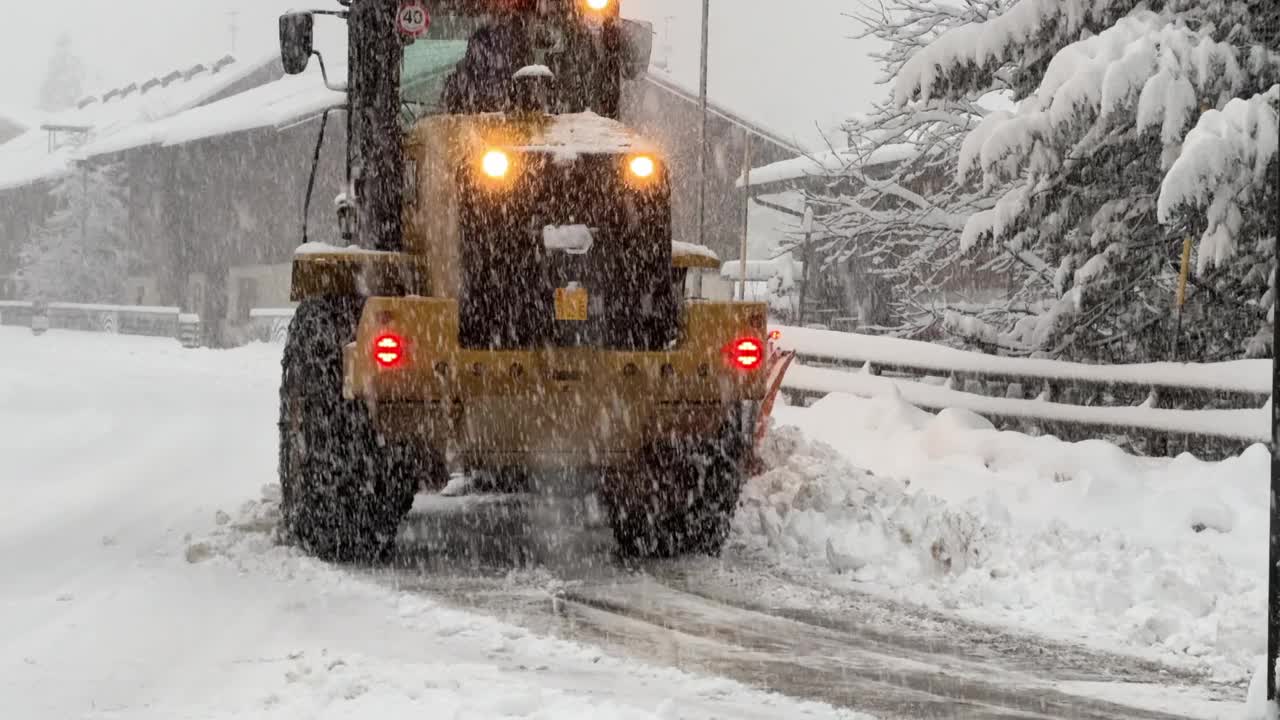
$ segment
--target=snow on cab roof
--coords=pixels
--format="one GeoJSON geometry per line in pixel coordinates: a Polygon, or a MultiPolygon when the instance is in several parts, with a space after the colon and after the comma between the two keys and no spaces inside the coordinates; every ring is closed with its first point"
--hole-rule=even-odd
{"type": "Polygon", "coordinates": [[[560,154],[589,154],[634,151],[650,152],[654,150],[623,123],[589,112],[552,116],[548,123],[515,150],[551,151],[560,154]]]}

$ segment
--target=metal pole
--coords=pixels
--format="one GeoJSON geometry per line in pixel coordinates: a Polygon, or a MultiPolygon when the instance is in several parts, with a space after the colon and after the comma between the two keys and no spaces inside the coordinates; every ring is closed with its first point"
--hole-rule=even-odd
{"type": "Polygon", "coordinates": [[[699,138],[699,179],[698,232],[699,244],[705,246],[707,161],[708,123],[708,84],[710,0],[703,0],[700,78],[700,106],[701,118],[699,138]]]}
{"type": "Polygon", "coordinates": [[[400,123],[400,81],[403,45],[395,22],[400,0],[363,0],[350,5],[348,22],[349,44],[349,142],[353,160],[355,201],[357,205],[357,242],[365,248],[387,251],[403,250],[402,208],[405,172],[400,123]]]}
{"type": "Polygon", "coordinates": [[[744,198],[743,225],[740,252],[740,274],[741,280],[739,294],[739,301],[745,301],[745,289],[747,274],[748,239],[750,226],[751,182],[752,150],[752,138],[749,131],[744,130],[744,198]]]}
{"type": "Polygon", "coordinates": [[[811,255],[810,249],[813,231],[814,216],[813,209],[806,198],[806,206],[802,224],[802,230],[804,234],[804,243],[801,255],[802,273],[799,294],[799,306],[797,316],[797,326],[804,327],[805,311],[810,275],[811,255]]]}
{"type": "MultiPolygon", "coordinates": [[[[1280,655],[1280,363],[1275,358],[1280,349],[1280,313],[1275,310],[1280,304],[1280,298],[1273,297],[1273,390],[1271,402],[1272,406],[1272,454],[1270,489],[1269,586],[1268,615],[1268,658],[1266,668],[1267,698],[1280,706],[1275,677],[1275,668],[1280,655]]],[[[1280,295],[1280,237],[1277,237],[1275,250],[1277,266],[1273,296],[1280,295]]],[[[1280,162],[1274,163],[1276,171],[1274,191],[1280,194],[1280,162]]],[[[1272,227],[1280,227],[1280,203],[1275,210],[1277,215],[1272,227]]]]}

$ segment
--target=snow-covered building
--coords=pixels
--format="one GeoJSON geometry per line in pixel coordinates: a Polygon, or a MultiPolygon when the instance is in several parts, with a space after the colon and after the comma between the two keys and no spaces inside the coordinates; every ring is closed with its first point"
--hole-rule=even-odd
{"type": "MultiPolygon", "coordinates": [[[[99,149],[109,149],[114,138],[131,133],[140,126],[230,97],[284,74],[274,52],[244,61],[228,55],[132,82],[80,100],[76,107],[40,118],[0,147],[0,298],[11,297],[20,291],[17,275],[20,251],[53,208],[49,192],[51,185],[75,170],[76,163],[115,159],[99,149]]],[[[138,234],[136,224],[147,212],[138,202],[146,193],[143,189],[157,185],[158,177],[143,167],[129,167],[131,232],[136,239],[159,247],[163,238],[138,234]]],[[[131,289],[126,295],[139,302],[153,299],[154,294],[131,289]]],[[[156,253],[149,254],[153,264],[161,262],[163,255],[156,253]]],[[[141,272],[143,285],[154,272],[141,272]]]]}

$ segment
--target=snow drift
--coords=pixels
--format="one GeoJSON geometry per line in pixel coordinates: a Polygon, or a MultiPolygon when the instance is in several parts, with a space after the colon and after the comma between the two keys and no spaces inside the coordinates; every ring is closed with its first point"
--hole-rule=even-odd
{"type": "Polygon", "coordinates": [[[751,481],[735,526],[737,543],[786,562],[798,559],[834,584],[889,594],[972,618],[1113,650],[1130,652],[1204,670],[1221,681],[1243,683],[1265,648],[1266,483],[1269,454],[1261,445],[1222,463],[1205,463],[1186,456],[1171,460],[1139,459],[1103,442],[1070,443],[995,430],[979,416],[956,410],[931,415],[890,397],[867,400],[835,395],[806,410],[780,409],[782,427],[773,434],[765,451],[769,471],[751,481]]]}

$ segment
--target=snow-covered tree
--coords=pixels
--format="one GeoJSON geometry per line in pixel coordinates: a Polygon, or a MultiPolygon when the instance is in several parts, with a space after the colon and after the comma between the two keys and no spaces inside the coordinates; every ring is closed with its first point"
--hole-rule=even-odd
{"type": "Polygon", "coordinates": [[[40,89],[40,108],[47,111],[57,111],[72,107],[83,97],[83,88],[85,68],[72,48],[70,35],[64,33],[58,37],[40,89]]]}
{"type": "MultiPolygon", "coordinates": [[[[1183,228],[1187,232],[1200,231],[1197,271],[1204,276],[1215,266],[1253,263],[1249,286],[1260,287],[1270,278],[1269,292],[1256,302],[1267,312],[1267,323],[1274,323],[1274,270],[1267,272],[1280,231],[1275,222],[1280,215],[1280,118],[1280,83],[1248,99],[1232,99],[1221,111],[1209,110],[1188,134],[1181,153],[1163,180],[1158,203],[1159,220],[1167,225],[1183,228]]],[[[1270,355],[1272,335],[1269,327],[1261,328],[1249,346],[1249,355],[1270,355]]]]}
{"type": "MultiPolygon", "coordinates": [[[[1013,111],[989,114],[963,141],[955,178],[999,197],[993,207],[973,213],[964,227],[963,247],[1010,247],[1046,260],[1055,272],[1026,274],[1020,297],[1031,307],[1049,298],[1047,310],[985,331],[1005,345],[1050,355],[1109,360],[1171,359],[1177,353],[1189,359],[1212,359],[1260,349],[1251,341],[1266,318],[1269,254],[1260,252],[1264,222],[1244,219],[1245,206],[1186,193],[1160,207],[1161,187],[1181,156],[1188,132],[1202,113],[1265,92],[1280,79],[1280,6],[1260,0],[1171,0],[1142,4],[1125,0],[1019,0],[999,16],[949,30],[904,63],[895,83],[895,105],[927,112],[920,104],[1008,86],[1020,102],[1013,111]],[[1184,321],[1171,312],[1183,240],[1189,235],[1213,240],[1199,243],[1197,268],[1184,321]],[[1208,201],[1207,229],[1186,222],[1171,206],[1186,207],[1189,199],[1208,201]]],[[[1188,168],[1183,176],[1206,175],[1188,168]]]]}
{"type": "Polygon", "coordinates": [[[21,252],[23,291],[30,300],[109,303],[120,301],[132,263],[137,259],[128,241],[124,170],[117,164],[96,165],[82,164],[75,171],[64,176],[52,190],[58,208],[46,220],[21,252]]]}
{"type": "MultiPolygon", "coordinates": [[[[1047,272],[1044,263],[1025,251],[1005,247],[980,256],[963,252],[959,240],[969,215],[995,205],[989,195],[955,180],[961,144],[969,132],[1002,101],[999,82],[992,87],[926,100],[907,108],[888,100],[874,106],[872,112],[849,121],[844,129],[850,148],[837,155],[845,167],[841,175],[809,200],[818,211],[824,239],[819,250],[829,270],[850,278],[863,321],[897,334],[916,335],[935,330],[948,316],[947,307],[939,302],[939,288],[957,289],[965,285],[1024,272],[1047,272]]],[[[874,5],[865,4],[857,17],[867,27],[863,37],[874,37],[884,49],[873,54],[880,64],[885,85],[890,83],[915,56],[948,31],[992,19],[1008,0],[892,0],[874,5]]]]}

